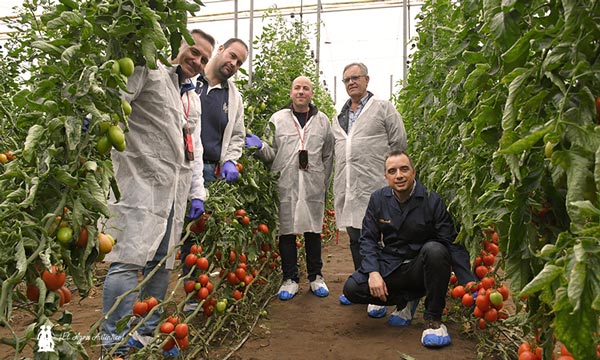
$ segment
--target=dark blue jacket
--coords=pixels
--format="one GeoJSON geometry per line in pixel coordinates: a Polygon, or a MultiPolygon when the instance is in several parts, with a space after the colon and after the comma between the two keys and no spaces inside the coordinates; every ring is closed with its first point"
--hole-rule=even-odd
{"type": "Polygon", "coordinates": [[[417,181],[415,191],[411,197],[404,205],[403,211],[389,186],[375,191],[371,196],[363,222],[360,243],[360,251],[363,258],[360,270],[352,276],[358,281],[367,281],[369,272],[377,271],[385,278],[404,262],[415,258],[424,244],[429,241],[437,241],[447,246],[452,256],[453,269],[462,284],[476,279],[469,266],[469,254],[462,245],[453,243],[457,235],[452,219],[446,208],[444,200],[435,192],[429,192],[424,185],[417,181]]]}

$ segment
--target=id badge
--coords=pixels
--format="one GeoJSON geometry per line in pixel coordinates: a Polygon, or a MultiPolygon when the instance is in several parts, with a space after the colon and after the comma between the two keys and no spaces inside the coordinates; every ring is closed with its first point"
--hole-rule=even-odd
{"type": "Polygon", "coordinates": [[[308,165],[309,167],[308,160],[308,151],[306,150],[299,150],[298,154],[299,162],[299,168],[302,170],[308,170],[308,165]]]}
{"type": "Polygon", "coordinates": [[[184,146],[184,151],[186,160],[190,161],[194,160],[194,154],[193,141],[189,128],[185,127],[183,128],[184,146]]]}

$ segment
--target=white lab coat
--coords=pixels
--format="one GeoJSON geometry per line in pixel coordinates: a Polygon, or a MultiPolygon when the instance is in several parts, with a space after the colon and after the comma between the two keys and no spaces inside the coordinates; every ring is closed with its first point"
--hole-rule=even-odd
{"type": "Polygon", "coordinates": [[[393,149],[405,150],[407,145],[405,128],[399,113],[389,101],[378,99],[371,97],[365,105],[348,135],[341,127],[337,115],[332,123],[332,130],[335,137],[335,161],[334,190],[334,202],[336,217],[336,223],[339,229],[349,227],[362,228],[362,223],[371,193],[387,185],[384,174],[385,168],[385,157],[388,152],[393,149]]]}
{"type": "Polygon", "coordinates": [[[241,157],[245,142],[244,110],[242,98],[240,93],[232,80],[228,79],[227,81],[229,89],[228,92],[229,101],[228,108],[228,122],[224,130],[221,150],[220,161],[221,165],[230,160],[235,163],[241,157]]]}
{"type": "Polygon", "coordinates": [[[312,107],[311,116],[302,129],[290,108],[283,109],[273,114],[270,120],[275,126],[275,132],[272,146],[264,142],[262,148],[257,151],[257,156],[262,160],[271,164],[271,171],[279,172],[278,190],[280,199],[279,212],[279,234],[301,234],[305,232],[321,233],[322,229],[325,197],[330,182],[333,165],[334,140],[329,120],[325,114],[312,107]],[[305,148],[308,152],[309,164],[308,172],[299,168],[299,158],[298,153],[302,148],[301,136],[303,136],[305,148]]]}
{"type": "MultiPolygon", "coordinates": [[[[121,194],[121,199],[117,203],[112,193],[108,203],[111,216],[108,220],[106,231],[117,239],[117,243],[106,257],[107,261],[133,264],[142,266],[152,259],[167,229],[167,220],[172,207],[175,211],[170,236],[169,249],[179,242],[188,199],[195,198],[205,200],[206,196],[202,174],[202,147],[200,139],[200,101],[193,89],[181,96],[176,66],[169,67],[159,64],[155,71],[144,67],[136,67],[133,75],[129,78],[127,87],[130,93],[123,92],[122,97],[131,104],[133,110],[129,118],[129,130],[126,134],[126,149],[122,152],[113,150],[111,154],[117,183],[121,194]],[[185,160],[182,128],[185,123],[184,113],[189,110],[188,125],[194,141],[194,162],[185,160]]],[[[166,267],[172,270],[175,260],[173,255],[167,260],[166,267]]]]}

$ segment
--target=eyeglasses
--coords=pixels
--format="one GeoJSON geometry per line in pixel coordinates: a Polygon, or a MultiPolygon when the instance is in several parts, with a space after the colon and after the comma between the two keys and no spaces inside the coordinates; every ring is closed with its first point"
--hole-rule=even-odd
{"type": "Polygon", "coordinates": [[[355,76],[346,77],[348,78],[343,78],[342,81],[344,84],[348,84],[350,81],[354,82],[358,81],[358,79],[362,77],[366,77],[366,75],[353,75],[355,76]]]}

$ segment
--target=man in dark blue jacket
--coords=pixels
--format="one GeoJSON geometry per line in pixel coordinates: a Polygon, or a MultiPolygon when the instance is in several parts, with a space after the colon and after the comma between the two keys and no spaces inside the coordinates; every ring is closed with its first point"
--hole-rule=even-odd
{"type": "Polygon", "coordinates": [[[360,241],[360,253],[363,258],[361,267],[350,276],[344,287],[344,295],[353,303],[385,305],[396,305],[396,311],[390,315],[388,322],[395,326],[404,326],[409,324],[413,314],[402,314],[407,302],[426,296],[424,317],[427,327],[422,336],[422,343],[426,346],[436,347],[448,345],[451,341],[446,327],[441,322],[449,280],[453,266],[457,272],[457,276],[462,283],[475,279],[469,268],[469,257],[464,247],[453,243],[457,235],[452,219],[446,208],[444,201],[436,192],[428,192],[426,187],[416,179],[416,171],[408,154],[402,151],[393,151],[387,156],[385,164],[385,177],[389,185],[374,192],[371,196],[362,225],[362,231],[360,241]]]}

